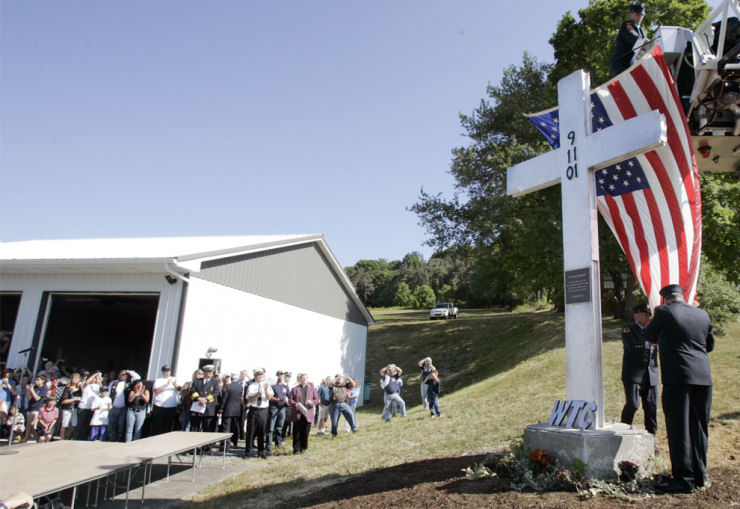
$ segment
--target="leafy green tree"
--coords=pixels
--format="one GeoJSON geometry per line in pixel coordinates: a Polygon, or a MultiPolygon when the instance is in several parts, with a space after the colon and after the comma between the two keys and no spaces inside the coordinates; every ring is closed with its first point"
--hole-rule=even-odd
{"type": "Polygon", "coordinates": [[[397,280],[397,270],[390,268],[378,274],[374,279],[375,290],[373,296],[374,306],[381,307],[386,307],[393,306],[398,285],[397,280]]]}
{"type": "Polygon", "coordinates": [[[405,255],[400,264],[398,274],[400,281],[407,283],[412,290],[422,285],[429,283],[429,277],[427,265],[421,253],[413,252],[405,255]]]}
{"type": "Polygon", "coordinates": [[[414,298],[412,293],[407,283],[401,282],[398,287],[394,300],[394,305],[402,307],[414,307],[414,298]]]}
{"type": "Polygon", "coordinates": [[[705,172],[700,174],[702,190],[702,199],[703,253],[712,264],[713,270],[718,271],[731,283],[740,284],[740,182],[735,175],[728,173],[719,173],[705,172]]]}
{"type": "Polygon", "coordinates": [[[355,288],[355,290],[362,301],[365,305],[369,305],[369,297],[371,297],[374,290],[373,275],[370,271],[363,267],[359,267],[352,271],[352,275],[350,278],[355,288]]]}
{"type": "Polygon", "coordinates": [[[437,292],[439,300],[444,301],[455,300],[453,290],[451,286],[447,284],[443,284],[441,288],[437,292]]]}
{"type": "Polygon", "coordinates": [[[413,294],[414,307],[418,309],[433,307],[436,303],[436,297],[434,292],[430,285],[419,285],[414,291],[413,294]]]}
{"type": "Polygon", "coordinates": [[[729,282],[721,271],[715,270],[711,264],[705,260],[701,267],[697,296],[702,308],[707,311],[717,332],[722,335],[727,333],[726,324],[736,320],[740,312],[740,285],[729,282]]]}

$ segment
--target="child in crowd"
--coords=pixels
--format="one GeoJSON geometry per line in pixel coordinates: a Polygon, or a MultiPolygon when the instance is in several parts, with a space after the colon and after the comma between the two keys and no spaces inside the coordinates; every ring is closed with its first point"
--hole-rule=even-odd
{"type": "Polygon", "coordinates": [[[7,430],[7,435],[9,438],[12,428],[13,437],[19,441],[21,441],[25,430],[25,420],[24,416],[15,405],[10,406],[8,416],[4,423],[7,430]],[[15,416],[15,423],[13,426],[13,420],[15,416]]]}
{"type": "Polygon", "coordinates": [[[44,406],[38,411],[38,415],[36,420],[37,424],[36,430],[38,437],[38,443],[50,442],[52,440],[54,427],[59,418],[59,410],[55,405],[55,397],[46,397],[44,406]]]}
{"type": "Polygon", "coordinates": [[[93,415],[90,424],[90,430],[89,441],[93,441],[97,440],[104,441],[107,439],[107,434],[108,416],[112,406],[112,401],[108,394],[108,389],[104,384],[100,388],[99,393],[92,405],[93,415]]]}

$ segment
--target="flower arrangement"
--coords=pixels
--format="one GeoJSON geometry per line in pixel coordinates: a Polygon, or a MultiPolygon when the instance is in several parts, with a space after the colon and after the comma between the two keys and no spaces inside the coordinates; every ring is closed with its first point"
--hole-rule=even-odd
{"type": "Polygon", "coordinates": [[[556,461],[548,452],[541,449],[536,449],[529,452],[528,457],[534,475],[540,475],[550,473],[555,465],[556,461]]]}
{"type": "Polygon", "coordinates": [[[618,464],[619,472],[619,480],[623,482],[630,482],[636,480],[639,472],[639,466],[632,462],[627,460],[623,460],[618,464]]]}

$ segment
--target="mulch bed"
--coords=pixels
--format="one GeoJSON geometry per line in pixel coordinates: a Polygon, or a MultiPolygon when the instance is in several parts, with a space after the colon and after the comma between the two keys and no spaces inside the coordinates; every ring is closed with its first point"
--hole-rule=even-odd
{"type": "Polygon", "coordinates": [[[582,501],[576,492],[521,493],[510,489],[508,481],[500,478],[485,478],[472,481],[467,480],[462,470],[483,460],[483,455],[428,459],[363,474],[306,495],[292,499],[278,506],[282,509],[309,508],[345,508],[350,509],[416,507],[430,508],[473,507],[550,508],[588,507],[593,508],[641,507],[648,504],[650,508],[687,507],[706,508],[734,507],[740,505],[740,466],[710,468],[708,472],[713,484],[708,490],[688,495],[658,495],[651,499],[632,501],[600,495],[582,501]]]}

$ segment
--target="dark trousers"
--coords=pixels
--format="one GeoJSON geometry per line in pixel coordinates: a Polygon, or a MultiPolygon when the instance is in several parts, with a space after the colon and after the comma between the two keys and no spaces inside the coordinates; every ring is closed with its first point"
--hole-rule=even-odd
{"type": "Polygon", "coordinates": [[[703,486],[705,481],[706,457],[708,442],[708,427],[712,398],[712,386],[705,386],[681,384],[664,384],[662,398],[663,409],[665,416],[673,478],[690,488],[703,486]]]}
{"type": "Polygon", "coordinates": [[[167,408],[154,405],[152,410],[151,417],[151,429],[150,436],[153,436],[173,431],[175,421],[177,416],[177,408],[175,407],[167,408]]]}
{"type": "Polygon", "coordinates": [[[108,433],[108,441],[115,442],[121,442],[125,440],[126,430],[127,408],[125,407],[115,407],[109,412],[108,427],[107,431],[108,433]]]}
{"type": "Polygon", "coordinates": [[[228,433],[232,433],[231,442],[235,448],[238,444],[239,435],[241,422],[242,421],[241,416],[236,416],[222,417],[223,432],[228,433]]]}
{"type": "Polygon", "coordinates": [[[201,414],[195,412],[191,412],[190,423],[190,431],[203,432],[216,432],[216,416],[205,416],[201,414]]]}
{"type": "Polygon", "coordinates": [[[239,439],[245,439],[245,431],[248,409],[247,407],[242,413],[240,417],[239,432],[239,439]]]}
{"type": "Polygon", "coordinates": [[[655,435],[657,430],[657,387],[646,383],[623,382],[625,393],[626,402],[621,414],[621,422],[627,424],[631,425],[633,421],[634,415],[639,408],[641,400],[643,405],[645,427],[648,432],[655,435]]]}
{"type": "Polygon", "coordinates": [[[265,449],[265,437],[267,430],[267,424],[269,409],[267,408],[260,408],[250,407],[247,420],[247,430],[245,452],[248,457],[252,453],[255,436],[257,440],[258,453],[262,453],[265,449]]]}
{"type": "Polygon", "coordinates": [[[286,407],[286,413],[285,424],[283,428],[282,436],[283,440],[288,436],[290,436],[292,432],[292,421],[293,409],[290,407],[286,407]]]}
{"type": "Polygon", "coordinates": [[[91,409],[78,409],[77,423],[77,427],[75,433],[74,439],[84,441],[88,440],[89,435],[90,431],[90,422],[92,418],[93,412],[91,409]]]}
{"type": "Polygon", "coordinates": [[[311,424],[302,414],[300,414],[298,420],[294,420],[292,433],[293,439],[293,449],[294,453],[299,453],[308,449],[308,439],[310,434],[311,424]]]}

